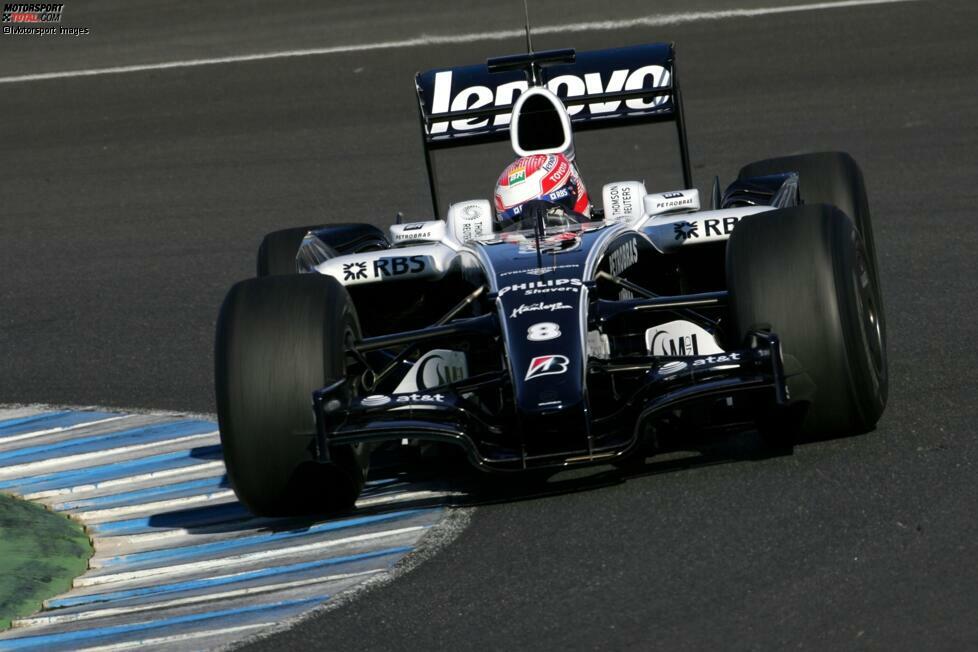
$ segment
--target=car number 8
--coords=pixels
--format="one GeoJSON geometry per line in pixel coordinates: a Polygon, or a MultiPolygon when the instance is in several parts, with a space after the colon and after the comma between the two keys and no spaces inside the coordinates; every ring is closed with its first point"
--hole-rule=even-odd
{"type": "Polygon", "coordinates": [[[558,324],[551,322],[543,322],[534,324],[527,329],[527,339],[530,341],[546,341],[558,338],[561,334],[558,324]]]}

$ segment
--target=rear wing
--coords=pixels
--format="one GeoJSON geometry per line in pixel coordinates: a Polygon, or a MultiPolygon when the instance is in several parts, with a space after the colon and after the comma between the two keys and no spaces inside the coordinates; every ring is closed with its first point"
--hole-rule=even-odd
{"type": "Polygon", "coordinates": [[[436,218],[440,215],[432,151],[508,139],[512,106],[520,93],[529,87],[528,76],[532,75],[564,102],[574,131],[657,122],[676,122],[685,188],[692,188],[692,182],[681,95],[676,69],[674,46],[670,43],[658,43],[576,53],[572,50],[561,50],[491,59],[487,63],[425,71],[415,75],[425,159],[436,218]]]}

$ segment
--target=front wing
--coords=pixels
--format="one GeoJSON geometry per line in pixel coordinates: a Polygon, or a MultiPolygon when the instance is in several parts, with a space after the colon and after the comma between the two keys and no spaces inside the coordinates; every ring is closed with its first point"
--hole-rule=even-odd
{"type": "MultiPolygon", "coordinates": [[[[624,374],[639,375],[642,381],[631,384],[632,391],[615,402],[615,409],[597,419],[585,413],[585,433],[569,433],[543,450],[526,446],[526,437],[533,434],[512,415],[494,413],[484,408],[474,396],[480,389],[497,388],[505,392],[510,379],[506,372],[487,373],[420,393],[353,396],[348,381],[338,381],[313,393],[316,422],[316,457],[321,462],[329,462],[331,446],[411,439],[460,445],[473,465],[486,471],[518,471],[614,461],[635,452],[648,429],[684,410],[711,410],[723,417],[725,407],[730,414],[763,416],[788,406],[784,367],[778,336],[764,330],[750,333],[744,348],[721,355],[685,357],[634,356],[618,359],[590,359],[588,366],[589,377],[624,374]]],[[[556,411],[548,418],[559,420],[562,415],[556,411]]]]}

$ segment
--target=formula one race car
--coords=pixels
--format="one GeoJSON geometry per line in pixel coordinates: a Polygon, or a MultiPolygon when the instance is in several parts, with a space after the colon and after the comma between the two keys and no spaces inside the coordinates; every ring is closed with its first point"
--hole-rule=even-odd
{"type": "Polygon", "coordinates": [[[388,233],[368,224],[336,224],[288,229],[265,236],[258,253],[258,277],[233,285],[221,309],[216,338],[216,396],[226,467],[237,496],[257,515],[336,511],[352,506],[363,484],[372,449],[434,442],[460,447],[474,466],[490,472],[516,472],[618,462],[645,455],[658,434],[754,427],[770,445],[789,447],[795,436],[838,436],[870,430],[881,416],[887,397],[885,328],[870,217],[861,171],[847,153],[821,153],[764,160],[746,165],[722,194],[716,181],[707,211],[691,181],[681,96],[671,43],[584,52],[553,50],[491,59],[485,64],[427,71],[416,76],[424,150],[435,215],[440,215],[433,161],[434,150],[509,139],[517,156],[573,157],[573,131],[663,121],[676,123],[685,188],[651,193],[638,181],[608,183],[587,215],[542,198],[527,203],[505,221],[487,199],[450,204],[443,219],[390,226],[388,233]]]}

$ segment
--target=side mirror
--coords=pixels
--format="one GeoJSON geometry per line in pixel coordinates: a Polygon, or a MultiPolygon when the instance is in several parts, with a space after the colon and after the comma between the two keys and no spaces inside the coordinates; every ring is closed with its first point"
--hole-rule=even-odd
{"type": "Polygon", "coordinates": [[[454,238],[457,242],[462,243],[481,237],[491,235],[493,231],[493,217],[494,213],[490,202],[485,200],[473,200],[450,205],[446,219],[446,223],[449,236],[454,238]]]}

